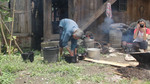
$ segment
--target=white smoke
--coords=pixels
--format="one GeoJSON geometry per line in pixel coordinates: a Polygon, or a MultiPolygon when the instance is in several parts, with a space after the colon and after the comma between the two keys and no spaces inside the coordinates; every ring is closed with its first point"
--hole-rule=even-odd
{"type": "Polygon", "coordinates": [[[108,34],[110,29],[110,25],[115,22],[112,20],[114,19],[107,17],[103,20],[105,21],[98,27],[100,31],[102,31],[104,34],[108,34]]]}

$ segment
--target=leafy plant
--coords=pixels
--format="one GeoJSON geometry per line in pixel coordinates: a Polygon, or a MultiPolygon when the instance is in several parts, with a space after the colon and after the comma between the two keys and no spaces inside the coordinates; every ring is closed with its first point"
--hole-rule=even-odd
{"type": "Polygon", "coordinates": [[[81,46],[79,46],[78,49],[78,53],[81,54],[85,53],[85,48],[84,48],[81,46]]]}
{"type": "Polygon", "coordinates": [[[10,12],[9,8],[4,4],[9,2],[9,0],[0,0],[1,4],[0,2],[0,14],[2,18],[5,22],[10,22],[14,19],[11,17],[10,18],[10,14],[9,10],[10,12]]]}

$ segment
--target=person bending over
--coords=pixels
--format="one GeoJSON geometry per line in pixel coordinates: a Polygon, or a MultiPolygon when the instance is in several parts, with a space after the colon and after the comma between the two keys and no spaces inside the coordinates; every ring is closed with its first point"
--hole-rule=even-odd
{"type": "Polygon", "coordinates": [[[60,32],[60,39],[59,43],[60,49],[60,56],[62,56],[63,48],[66,48],[69,52],[71,57],[72,56],[73,56],[77,54],[77,40],[81,38],[83,34],[83,32],[78,26],[76,22],[70,19],[69,19],[65,18],[67,19],[62,19],[59,24],[60,32]],[[70,40],[71,42],[71,49],[69,48],[68,43],[70,40]]]}

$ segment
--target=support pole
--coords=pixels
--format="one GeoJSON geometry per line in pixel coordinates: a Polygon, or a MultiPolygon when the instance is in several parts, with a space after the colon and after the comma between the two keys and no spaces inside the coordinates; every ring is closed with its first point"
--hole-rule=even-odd
{"type": "Polygon", "coordinates": [[[16,14],[14,14],[16,2],[16,0],[14,0],[13,5],[13,13],[12,17],[13,19],[11,29],[11,35],[9,45],[9,56],[11,53],[11,47],[13,34],[14,22],[14,15],[16,14]]]}
{"type": "MultiPolygon", "coordinates": [[[[18,48],[21,53],[23,53],[22,49],[21,49],[16,40],[13,36],[12,38],[15,44],[18,48]]],[[[10,30],[9,29],[3,20],[1,18],[2,23],[5,27],[9,34],[11,34],[10,30]]]]}
{"type": "MultiPolygon", "coordinates": [[[[1,33],[5,43],[8,50],[8,44],[4,33],[3,26],[1,20],[2,18],[0,16],[0,23],[1,33]]],[[[0,45],[0,47],[1,47],[1,46],[0,45]]]]}

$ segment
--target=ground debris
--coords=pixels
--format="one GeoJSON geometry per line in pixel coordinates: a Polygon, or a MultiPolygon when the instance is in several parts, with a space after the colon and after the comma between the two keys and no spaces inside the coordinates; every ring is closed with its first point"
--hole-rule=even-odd
{"type": "Polygon", "coordinates": [[[150,80],[150,72],[149,74],[148,70],[138,67],[121,67],[123,68],[118,68],[117,71],[122,74],[123,77],[130,78],[137,78],[141,80],[146,80],[144,79],[150,80]]]}

